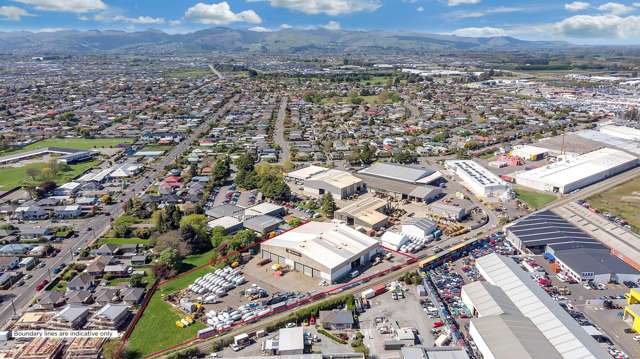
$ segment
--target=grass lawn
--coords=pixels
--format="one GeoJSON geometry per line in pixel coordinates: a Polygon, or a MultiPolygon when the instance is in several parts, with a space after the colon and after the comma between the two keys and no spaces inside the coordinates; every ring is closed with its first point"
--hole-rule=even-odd
{"type": "Polygon", "coordinates": [[[123,284],[129,284],[129,278],[127,277],[123,277],[125,278],[114,278],[108,281],[108,286],[115,286],[123,284]]]}
{"type": "Polygon", "coordinates": [[[97,242],[98,246],[105,244],[115,244],[119,245],[130,244],[135,244],[146,245],[148,244],[148,240],[139,238],[116,238],[110,237],[112,238],[106,237],[108,238],[102,238],[97,242]]]}
{"type": "MultiPolygon", "coordinates": [[[[184,276],[159,286],[150,301],[148,306],[134,330],[129,340],[128,348],[144,355],[181,343],[196,336],[198,330],[207,327],[199,321],[187,328],[179,328],[175,326],[175,322],[186,315],[175,309],[163,300],[163,296],[169,295],[187,287],[197,278],[209,272],[214,271],[212,267],[208,266],[192,272],[184,276]]],[[[190,267],[196,267],[207,263],[212,252],[210,251],[199,255],[189,256],[183,260],[190,267]]],[[[152,277],[149,282],[153,281],[152,277]]]]}
{"type": "MultiPolygon", "coordinates": [[[[33,168],[41,170],[48,165],[44,162],[35,162],[33,163],[29,163],[19,167],[2,167],[0,170],[2,174],[0,176],[0,190],[5,191],[30,182],[34,182],[27,174],[28,169],[33,168]]],[[[91,168],[96,167],[99,163],[99,161],[89,161],[76,164],[70,165],[70,170],[65,172],[61,171],[55,178],[51,179],[59,184],[69,181],[91,168]]],[[[42,181],[42,179],[36,178],[35,182],[38,183],[42,181]]]]}
{"type": "Polygon", "coordinates": [[[203,323],[197,321],[191,326],[184,328],[180,328],[176,327],[175,322],[186,315],[176,310],[162,299],[160,288],[150,300],[148,305],[144,313],[137,324],[128,342],[128,349],[138,352],[143,355],[149,354],[180,343],[195,337],[197,335],[197,331],[206,327],[203,323]]]}
{"type": "Polygon", "coordinates": [[[170,294],[177,292],[180,290],[185,288],[194,282],[197,278],[206,274],[213,271],[213,268],[209,266],[205,267],[187,274],[179,278],[166,283],[159,287],[157,293],[170,294]]]}
{"type": "Polygon", "coordinates": [[[197,267],[206,264],[210,259],[212,255],[214,250],[213,250],[200,254],[187,256],[183,261],[185,263],[194,266],[192,267],[197,267]]]}
{"type": "Polygon", "coordinates": [[[635,232],[640,232],[640,217],[638,214],[640,211],[640,176],[636,178],[601,193],[595,195],[587,199],[592,206],[604,212],[609,212],[628,221],[635,232]]]}
{"type": "Polygon", "coordinates": [[[97,138],[93,139],[79,138],[67,138],[63,139],[57,138],[52,138],[34,142],[19,149],[5,152],[2,154],[16,153],[28,151],[48,147],[60,147],[86,150],[96,148],[107,148],[114,147],[120,144],[128,144],[133,143],[134,139],[128,138],[97,138]]]}
{"type": "Polygon", "coordinates": [[[514,188],[515,194],[516,192],[516,197],[526,203],[531,207],[535,209],[538,209],[543,207],[555,200],[558,197],[552,194],[539,192],[528,190],[521,188],[514,188]]]}

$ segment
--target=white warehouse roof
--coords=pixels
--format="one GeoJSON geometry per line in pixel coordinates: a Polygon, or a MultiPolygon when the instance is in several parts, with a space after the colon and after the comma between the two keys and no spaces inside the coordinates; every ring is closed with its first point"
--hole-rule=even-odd
{"type": "Polygon", "coordinates": [[[493,253],[477,259],[476,265],[480,273],[488,282],[501,288],[505,293],[518,307],[524,316],[530,319],[565,359],[603,359],[609,357],[594,339],[588,335],[582,327],[562,308],[525,272],[510,258],[493,253]]]}
{"type": "Polygon", "coordinates": [[[273,238],[264,243],[265,245],[281,247],[297,251],[304,256],[319,259],[327,268],[335,268],[350,260],[367,249],[372,249],[380,244],[378,241],[344,224],[338,223],[316,222],[309,222],[273,238]]]}
{"type": "Polygon", "coordinates": [[[359,178],[346,171],[333,169],[329,169],[329,170],[319,173],[307,178],[307,181],[321,181],[337,188],[346,188],[355,184],[363,182],[362,179],[359,178]]]}
{"type": "Polygon", "coordinates": [[[450,160],[445,162],[445,166],[449,169],[455,172],[456,175],[462,179],[466,187],[479,197],[497,197],[501,196],[505,193],[510,191],[510,185],[508,184],[498,176],[479,164],[471,160],[450,160]]]}
{"type": "Polygon", "coordinates": [[[306,167],[287,173],[287,177],[299,180],[304,180],[317,174],[328,171],[328,168],[312,165],[307,167],[306,167]]]}
{"type": "Polygon", "coordinates": [[[464,302],[469,302],[476,310],[479,317],[483,317],[504,314],[521,314],[515,305],[500,288],[496,286],[483,281],[476,281],[463,286],[461,294],[464,302]]]}
{"type": "Polygon", "coordinates": [[[541,190],[551,191],[565,193],[591,184],[636,166],[638,158],[626,152],[610,148],[603,148],[582,155],[560,161],[528,171],[520,173],[516,175],[516,182],[519,184],[541,190]]]}

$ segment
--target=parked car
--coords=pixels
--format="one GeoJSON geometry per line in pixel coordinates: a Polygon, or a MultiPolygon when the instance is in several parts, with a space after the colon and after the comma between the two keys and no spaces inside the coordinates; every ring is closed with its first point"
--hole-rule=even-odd
{"type": "Polygon", "coordinates": [[[39,291],[43,289],[49,282],[49,281],[45,279],[36,286],[36,290],[39,291]]]}

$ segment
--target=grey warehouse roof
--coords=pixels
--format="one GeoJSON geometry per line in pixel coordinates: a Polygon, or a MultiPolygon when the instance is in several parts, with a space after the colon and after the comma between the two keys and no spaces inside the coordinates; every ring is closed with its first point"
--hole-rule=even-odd
{"type": "Polygon", "coordinates": [[[535,325],[531,320],[519,315],[499,315],[473,319],[471,322],[489,348],[495,358],[542,359],[562,359],[561,355],[535,325]]]}
{"type": "Polygon", "coordinates": [[[549,210],[546,210],[541,212],[535,213],[527,217],[507,228],[509,232],[518,237],[524,247],[535,246],[543,246],[548,244],[574,242],[598,243],[595,239],[561,217],[549,210]]]}
{"type": "Polygon", "coordinates": [[[602,245],[598,248],[584,248],[556,249],[552,244],[550,247],[554,249],[554,256],[564,263],[577,273],[588,272],[594,272],[594,274],[640,274],[640,272],[617,257],[613,256],[608,248],[602,245]]]}
{"type": "Polygon", "coordinates": [[[476,266],[481,274],[488,282],[501,288],[512,301],[517,304],[519,309],[525,317],[529,318],[561,355],[565,359],[583,359],[604,358],[608,356],[597,342],[585,332],[583,328],[561,307],[517,264],[510,258],[493,253],[477,259],[476,266]]]}
{"type": "Polygon", "coordinates": [[[422,179],[435,173],[436,171],[432,169],[407,166],[389,163],[376,163],[369,167],[359,171],[362,174],[381,177],[391,179],[412,183],[415,183],[422,179]]]}
{"type": "Polygon", "coordinates": [[[508,314],[521,315],[521,313],[511,299],[498,287],[483,281],[477,281],[465,285],[462,287],[462,291],[470,300],[478,312],[478,317],[483,317],[502,314],[508,314]]]}

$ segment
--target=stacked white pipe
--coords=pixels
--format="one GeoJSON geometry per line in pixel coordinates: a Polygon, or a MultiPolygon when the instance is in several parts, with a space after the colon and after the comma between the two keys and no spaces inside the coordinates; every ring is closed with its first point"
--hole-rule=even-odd
{"type": "Polygon", "coordinates": [[[429,234],[429,235],[422,237],[408,236],[409,239],[408,243],[406,243],[399,248],[399,252],[410,253],[414,253],[421,250],[425,247],[427,243],[431,242],[434,238],[434,234],[429,234]]]}
{"type": "MultiPolygon", "coordinates": [[[[221,269],[218,269],[212,273],[209,273],[196,279],[193,284],[189,285],[188,290],[194,293],[202,295],[210,293],[219,297],[226,295],[227,292],[236,287],[246,282],[245,277],[241,275],[239,271],[228,266],[221,269]]],[[[209,295],[205,299],[210,297],[209,295]]]]}

